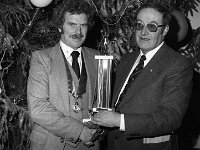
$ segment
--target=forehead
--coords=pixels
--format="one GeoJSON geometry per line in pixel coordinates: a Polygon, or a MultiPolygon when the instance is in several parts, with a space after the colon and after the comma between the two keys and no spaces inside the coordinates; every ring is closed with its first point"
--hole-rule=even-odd
{"type": "Polygon", "coordinates": [[[79,14],[72,14],[68,12],[65,14],[65,22],[70,22],[80,24],[84,24],[88,22],[88,18],[86,14],[83,13],[79,14]]]}
{"type": "Polygon", "coordinates": [[[141,10],[140,10],[137,16],[137,20],[139,20],[147,23],[151,22],[162,23],[162,20],[163,14],[162,14],[153,8],[145,8],[141,10]]]}

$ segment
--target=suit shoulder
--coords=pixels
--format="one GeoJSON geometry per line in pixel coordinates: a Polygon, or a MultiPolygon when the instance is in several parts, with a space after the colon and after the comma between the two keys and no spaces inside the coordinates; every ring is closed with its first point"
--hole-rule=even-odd
{"type": "Polygon", "coordinates": [[[56,49],[57,51],[56,46],[53,47],[45,48],[46,49],[37,50],[33,52],[33,56],[36,55],[36,56],[40,56],[44,58],[51,58],[53,53],[55,53],[56,49]]]}
{"type": "Polygon", "coordinates": [[[53,49],[53,47],[49,47],[51,48],[47,48],[39,50],[34,51],[33,54],[37,54],[46,55],[52,51],[53,49]]]}
{"type": "Polygon", "coordinates": [[[164,54],[160,59],[162,60],[161,62],[163,63],[160,63],[164,65],[162,66],[175,66],[173,67],[177,66],[175,67],[180,66],[178,67],[183,66],[191,66],[191,68],[193,64],[191,59],[190,59],[185,56],[184,56],[181,54],[172,49],[173,48],[167,47],[169,48],[165,49],[164,54]]]}
{"type": "Polygon", "coordinates": [[[167,51],[169,52],[167,53],[169,56],[169,58],[179,61],[185,61],[189,63],[191,63],[191,59],[187,58],[189,57],[184,56],[180,53],[177,52],[171,48],[170,47],[167,51]]]}

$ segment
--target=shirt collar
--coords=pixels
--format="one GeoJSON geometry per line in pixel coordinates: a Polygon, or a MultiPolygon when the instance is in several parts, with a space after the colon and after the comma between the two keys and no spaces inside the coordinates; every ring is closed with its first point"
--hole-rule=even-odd
{"type": "MultiPolygon", "coordinates": [[[[144,61],[144,66],[146,66],[146,65],[152,58],[160,48],[164,43],[163,41],[162,43],[152,50],[145,54],[146,58],[145,63],[144,61]]],[[[142,51],[140,49],[140,56],[144,55],[142,51]]]]}
{"type": "MultiPolygon", "coordinates": [[[[60,46],[62,50],[65,54],[66,58],[67,58],[71,57],[71,53],[75,50],[73,49],[72,48],[68,46],[60,40],[60,46]]],[[[82,47],[81,47],[76,50],[74,51],[77,51],[81,54],[82,47]]]]}

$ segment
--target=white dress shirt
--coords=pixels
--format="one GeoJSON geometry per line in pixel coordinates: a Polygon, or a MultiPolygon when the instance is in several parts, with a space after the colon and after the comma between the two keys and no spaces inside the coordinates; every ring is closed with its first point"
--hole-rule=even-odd
{"type": "Polygon", "coordinates": [[[81,47],[76,50],[73,49],[65,44],[61,41],[60,40],[60,45],[61,49],[63,52],[65,56],[65,57],[70,65],[72,66],[72,58],[71,53],[74,51],[78,51],[80,54],[78,58],[78,61],[80,69],[80,74],[81,72],[82,66],[82,62],[81,53],[82,47],[81,47]]]}
{"type": "MultiPolygon", "coordinates": [[[[124,81],[124,85],[123,85],[121,90],[118,96],[118,98],[115,104],[115,106],[116,106],[119,100],[119,98],[125,87],[131,74],[138,64],[142,55],[145,55],[146,56],[146,60],[144,62],[144,68],[152,58],[164,43],[163,41],[161,44],[154,49],[145,54],[143,54],[143,53],[140,49],[140,53],[133,66],[127,77],[125,83],[124,81]]],[[[125,131],[125,125],[124,114],[121,114],[120,127],[120,131],[125,131]]]]}

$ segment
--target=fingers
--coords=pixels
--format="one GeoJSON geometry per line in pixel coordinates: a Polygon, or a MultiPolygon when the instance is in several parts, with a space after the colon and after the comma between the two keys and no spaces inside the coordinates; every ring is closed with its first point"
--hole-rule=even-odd
{"type": "Polygon", "coordinates": [[[96,140],[101,134],[102,133],[104,132],[102,131],[99,133],[100,132],[95,129],[90,129],[91,137],[91,138],[87,140],[85,139],[86,140],[81,140],[81,141],[85,146],[90,147],[94,145],[94,143],[96,140]]]}
{"type": "Polygon", "coordinates": [[[94,145],[94,143],[90,141],[82,141],[82,142],[85,146],[90,147],[94,145]]]}
{"type": "Polygon", "coordinates": [[[99,125],[97,121],[94,119],[93,119],[90,121],[94,124],[99,125]]]}
{"type": "Polygon", "coordinates": [[[89,147],[93,145],[94,143],[90,141],[86,141],[82,140],[81,141],[85,146],[89,147]]]}
{"type": "Polygon", "coordinates": [[[99,112],[94,114],[91,118],[91,122],[94,124],[99,125],[103,125],[103,122],[106,122],[104,121],[107,117],[107,111],[99,111],[99,112]]]}
{"type": "Polygon", "coordinates": [[[103,119],[106,114],[106,111],[100,111],[96,113],[92,116],[95,120],[101,120],[102,117],[103,119]]]}
{"type": "Polygon", "coordinates": [[[82,140],[80,141],[90,141],[90,139],[91,139],[93,135],[96,131],[95,129],[90,129],[85,126],[84,126],[79,138],[82,140]]]}
{"type": "Polygon", "coordinates": [[[91,118],[91,122],[94,124],[99,125],[101,125],[102,119],[100,117],[92,116],[91,118]]]}
{"type": "Polygon", "coordinates": [[[91,134],[95,134],[96,133],[96,129],[91,129],[91,134]]]}

